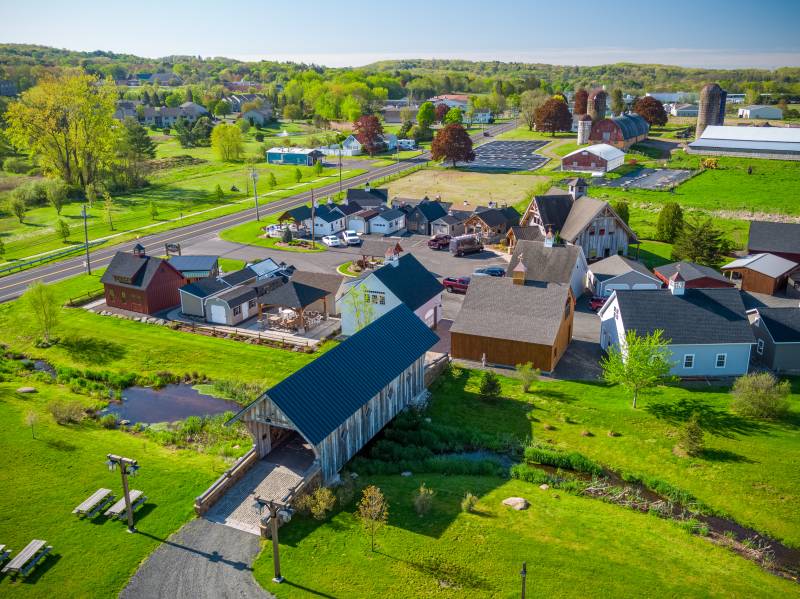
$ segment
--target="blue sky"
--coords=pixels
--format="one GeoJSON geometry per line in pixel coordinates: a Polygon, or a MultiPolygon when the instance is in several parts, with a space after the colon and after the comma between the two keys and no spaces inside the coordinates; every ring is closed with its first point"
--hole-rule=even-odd
{"type": "Polygon", "coordinates": [[[240,0],[232,2],[197,0],[190,2],[139,0],[35,0],[31,2],[0,0],[0,41],[39,44],[78,50],[109,50],[151,57],[181,54],[249,59],[305,60],[333,66],[356,66],[383,58],[456,58],[586,65],[623,61],[707,67],[747,67],[800,66],[800,0],[687,0],[616,2],[572,0],[480,0],[442,1],[392,0],[260,1],[240,0]]]}

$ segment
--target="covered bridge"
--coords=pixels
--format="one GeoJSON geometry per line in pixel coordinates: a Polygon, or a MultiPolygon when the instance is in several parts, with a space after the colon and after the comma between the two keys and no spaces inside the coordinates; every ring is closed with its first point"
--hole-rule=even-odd
{"type": "Polygon", "coordinates": [[[235,415],[231,421],[242,421],[251,433],[259,457],[265,457],[277,443],[296,432],[311,445],[325,482],[335,479],[340,469],[398,413],[419,398],[425,390],[424,377],[425,354],[438,341],[438,337],[406,306],[400,305],[270,389],[235,415]]]}

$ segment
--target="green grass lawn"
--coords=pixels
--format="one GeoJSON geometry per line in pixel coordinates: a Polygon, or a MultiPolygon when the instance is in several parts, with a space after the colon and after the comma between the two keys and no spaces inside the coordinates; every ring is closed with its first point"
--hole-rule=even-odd
{"type": "Polygon", "coordinates": [[[292,252],[311,253],[316,253],[324,251],[328,248],[318,240],[314,249],[295,246],[285,247],[287,246],[279,247],[275,244],[281,242],[281,238],[264,238],[262,228],[266,225],[277,221],[277,215],[274,215],[269,218],[258,221],[252,221],[223,230],[220,234],[220,237],[225,240],[292,252]]]}
{"type": "Polygon", "coordinates": [[[527,126],[521,126],[497,135],[494,139],[501,140],[542,140],[551,141],[554,139],[575,139],[577,134],[570,132],[564,132],[556,133],[555,136],[547,132],[529,131],[527,126]]]}
{"type": "Polygon", "coordinates": [[[188,450],[177,451],[162,447],[142,437],[114,430],[107,430],[94,423],[58,426],[44,407],[52,399],[75,397],[59,386],[35,383],[39,393],[23,396],[13,391],[22,381],[14,380],[0,384],[0,540],[16,553],[33,539],[45,539],[54,551],[24,580],[12,581],[8,575],[0,576],[0,597],[115,597],[147,556],[166,538],[193,516],[193,501],[227,466],[221,458],[188,450]],[[71,510],[99,488],[111,488],[117,497],[122,497],[119,471],[109,472],[105,464],[105,455],[110,452],[137,459],[142,469],[131,481],[132,488],[143,490],[149,500],[136,514],[137,535],[128,534],[123,523],[100,517],[92,521],[76,519],[71,510]],[[33,439],[24,419],[30,411],[40,416],[33,439]]]}
{"type": "Polygon", "coordinates": [[[245,267],[245,262],[241,260],[232,259],[224,258],[219,258],[219,267],[222,272],[228,273],[236,271],[241,269],[245,267]]]}

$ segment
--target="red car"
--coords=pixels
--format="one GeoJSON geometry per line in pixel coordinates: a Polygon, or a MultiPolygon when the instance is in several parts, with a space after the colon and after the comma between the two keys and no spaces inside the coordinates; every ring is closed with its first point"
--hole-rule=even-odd
{"type": "Polygon", "coordinates": [[[450,243],[451,239],[450,235],[438,234],[432,238],[428,240],[427,244],[429,248],[436,250],[448,250],[450,243]]]}
{"type": "Polygon", "coordinates": [[[470,277],[447,277],[443,279],[443,284],[447,292],[451,293],[455,292],[462,293],[466,293],[468,287],[470,282],[470,277]]]}
{"type": "Polygon", "coordinates": [[[606,302],[608,298],[607,297],[593,296],[589,301],[589,306],[591,310],[596,311],[603,307],[606,302]]]}

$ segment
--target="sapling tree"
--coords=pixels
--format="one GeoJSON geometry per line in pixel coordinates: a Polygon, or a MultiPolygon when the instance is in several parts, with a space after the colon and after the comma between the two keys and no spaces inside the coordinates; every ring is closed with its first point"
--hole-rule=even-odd
{"type": "Polygon", "coordinates": [[[371,550],[375,552],[375,534],[388,521],[388,505],[380,489],[374,485],[370,485],[364,489],[361,499],[359,502],[356,515],[361,521],[364,527],[370,536],[371,542],[371,550]]]}
{"type": "Polygon", "coordinates": [[[32,314],[45,343],[49,343],[51,338],[51,334],[58,321],[59,311],[59,305],[53,289],[49,286],[37,281],[31,284],[23,296],[24,301],[26,302],[32,314]]]}
{"type": "Polygon", "coordinates": [[[601,360],[604,380],[609,383],[621,385],[632,394],[632,408],[636,408],[638,398],[640,393],[667,380],[672,366],[668,341],[663,338],[663,331],[657,330],[641,337],[635,330],[631,330],[626,333],[624,342],[619,346],[611,346],[608,351],[608,355],[601,360]]]}

